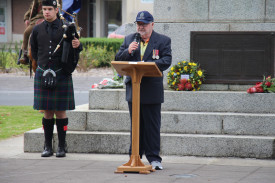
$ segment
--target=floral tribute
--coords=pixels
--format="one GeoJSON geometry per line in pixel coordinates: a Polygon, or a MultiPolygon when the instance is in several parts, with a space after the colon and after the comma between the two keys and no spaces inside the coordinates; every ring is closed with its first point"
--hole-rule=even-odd
{"type": "Polygon", "coordinates": [[[267,92],[271,93],[275,93],[275,78],[271,78],[271,76],[268,76],[267,79],[264,75],[264,78],[262,82],[260,82],[256,83],[256,85],[252,87],[247,90],[247,93],[267,93],[267,92]]]}
{"type": "Polygon", "coordinates": [[[115,70],[114,72],[114,76],[111,80],[111,78],[104,78],[100,83],[96,84],[96,83],[92,85],[92,89],[98,89],[115,88],[123,88],[123,76],[119,75],[115,70]]]}
{"type": "Polygon", "coordinates": [[[170,70],[167,75],[167,82],[170,88],[177,91],[193,91],[200,90],[200,86],[205,79],[204,71],[203,71],[197,63],[185,61],[181,61],[176,64],[177,65],[172,66],[170,70]]]}
{"type": "Polygon", "coordinates": [[[114,81],[123,82],[123,76],[119,75],[116,71],[114,71],[114,75],[113,79],[114,81]]]}

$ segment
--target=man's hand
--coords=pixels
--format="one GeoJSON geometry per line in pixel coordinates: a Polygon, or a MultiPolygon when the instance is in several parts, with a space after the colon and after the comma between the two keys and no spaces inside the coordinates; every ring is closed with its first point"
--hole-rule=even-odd
{"type": "Polygon", "coordinates": [[[29,20],[25,20],[25,26],[28,27],[30,23],[30,21],[29,20]]]}
{"type": "Polygon", "coordinates": [[[72,41],[72,47],[74,48],[78,48],[80,44],[80,41],[76,38],[75,37],[72,41]]]}
{"type": "Polygon", "coordinates": [[[138,43],[136,42],[132,42],[129,46],[128,51],[130,55],[134,49],[135,51],[138,47],[138,43]]]}

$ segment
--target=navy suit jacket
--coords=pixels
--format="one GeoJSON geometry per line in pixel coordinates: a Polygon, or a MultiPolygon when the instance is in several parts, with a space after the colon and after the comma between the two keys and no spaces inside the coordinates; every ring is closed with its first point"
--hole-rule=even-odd
{"type": "MultiPolygon", "coordinates": [[[[143,59],[144,62],[155,62],[161,72],[162,72],[170,67],[172,59],[171,50],[171,40],[169,37],[160,34],[153,31],[146,49],[143,59]],[[159,59],[152,59],[153,53],[153,49],[159,50],[159,59]]],[[[163,77],[143,77],[141,81],[140,92],[140,104],[156,104],[163,103],[164,101],[163,77]]],[[[126,36],[122,45],[121,45],[120,49],[116,55],[115,60],[118,61],[137,61],[135,62],[141,61],[140,52],[140,44],[136,51],[135,51],[133,56],[129,55],[128,49],[129,45],[133,42],[135,34],[131,34],[126,36]]],[[[131,79],[128,75],[125,80],[126,88],[126,100],[131,103],[132,100],[132,86],[131,79]]]]}

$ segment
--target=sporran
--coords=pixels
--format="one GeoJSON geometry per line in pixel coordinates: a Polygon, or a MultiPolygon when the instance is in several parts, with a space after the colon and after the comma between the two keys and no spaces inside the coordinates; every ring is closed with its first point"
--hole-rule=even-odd
{"type": "Polygon", "coordinates": [[[41,79],[41,83],[43,88],[48,89],[54,89],[56,86],[57,82],[56,78],[56,74],[53,70],[49,69],[48,69],[44,71],[41,79]]]}

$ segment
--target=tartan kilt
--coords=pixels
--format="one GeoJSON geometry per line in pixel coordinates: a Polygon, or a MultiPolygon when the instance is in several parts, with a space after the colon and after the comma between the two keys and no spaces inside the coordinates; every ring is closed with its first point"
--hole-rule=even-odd
{"type": "MultiPolygon", "coordinates": [[[[34,103],[33,108],[36,110],[52,110],[57,111],[74,110],[75,108],[74,91],[73,87],[72,76],[65,75],[61,70],[57,72],[56,71],[57,84],[55,89],[48,89],[42,88],[41,81],[42,75],[44,71],[42,70],[38,67],[35,74],[34,83],[34,103]]],[[[55,71],[59,69],[53,69],[55,71]]]]}

